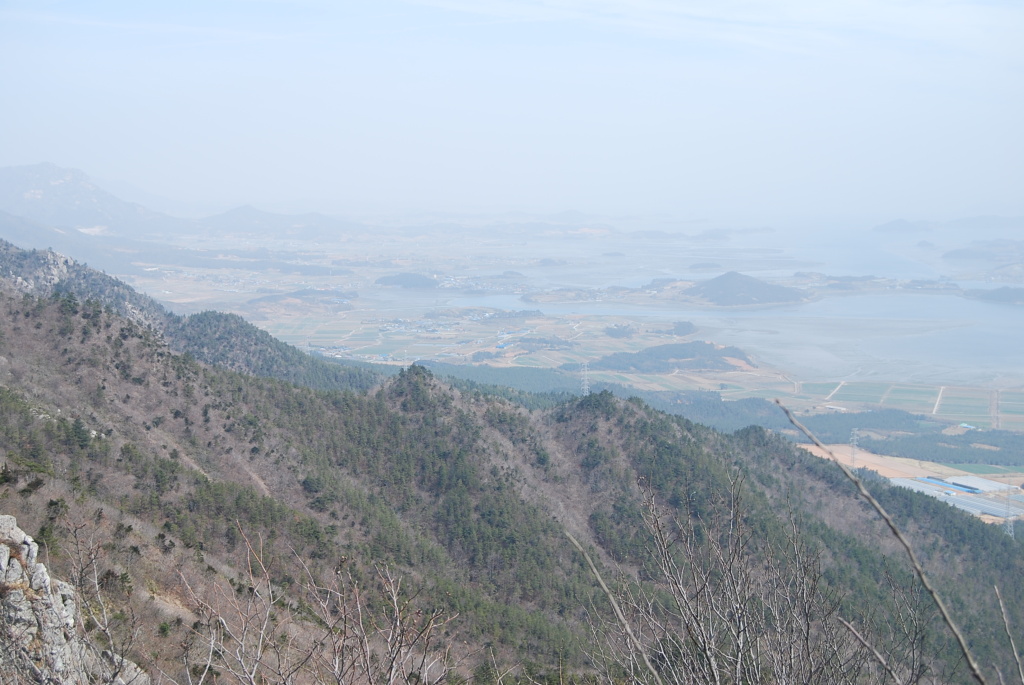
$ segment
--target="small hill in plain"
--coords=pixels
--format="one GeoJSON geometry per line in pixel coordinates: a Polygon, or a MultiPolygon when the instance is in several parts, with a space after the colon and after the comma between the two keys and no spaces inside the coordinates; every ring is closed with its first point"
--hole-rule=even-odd
{"type": "Polygon", "coordinates": [[[806,299],[804,293],[797,289],[768,283],[759,279],[736,272],[728,272],[715,278],[690,287],[683,292],[689,295],[719,306],[735,306],[777,304],[799,302],[806,299]]]}

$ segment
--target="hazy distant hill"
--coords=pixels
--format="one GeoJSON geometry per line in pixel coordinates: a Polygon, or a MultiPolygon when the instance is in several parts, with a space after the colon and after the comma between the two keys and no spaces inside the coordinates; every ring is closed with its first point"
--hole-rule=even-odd
{"type": "Polygon", "coordinates": [[[73,229],[60,229],[49,226],[0,210],[0,237],[24,249],[38,249],[49,248],[63,253],[79,255],[80,259],[87,260],[90,247],[88,237],[73,229]]]}
{"type": "Polygon", "coordinates": [[[432,289],[438,286],[437,281],[430,277],[421,274],[409,273],[401,273],[396,275],[382,276],[376,280],[376,284],[387,286],[395,286],[410,289],[432,289]]]}
{"type": "Polygon", "coordinates": [[[1024,304],[1024,288],[1014,287],[1002,287],[990,290],[967,290],[963,292],[966,297],[999,303],[1020,305],[1024,304]]]}
{"type": "Polygon", "coordinates": [[[874,231],[893,235],[926,233],[931,234],[947,234],[954,237],[968,236],[975,238],[982,236],[1010,235],[1014,232],[1024,230],[1024,217],[984,216],[962,218],[944,222],[927,221],[923,220],[911,221],[899,219],[875,226],[874,231]]]}
{"type": "Polygon", "coordinates": [[[196,253],[146,242],[111,236],[89,235],[71,227],[54,227],[0,210],[0,238],[26,250],[53,250],[65,255],[74,255],[76,260],[101,270],[121,274],[136,273],[142,269],[141,262],[165,260],[177,254],[182,255],[181,263],[187,263],[196,253]]]}
{"type": "Polygon", "coordinates": [[[0,168],[0,210],[51,226],[76,229],[99,235],[112,235],[130,238],[150,238],[197,230],[192,222],[152,211],[140,205],[123,201],[94,184],[87,175],[78,170],[61,168],[49,162],[33,165],[0,168]]]}
{"type": "Polygon", "coordinates": [[[308,213],[296,215],[281,214],[262,211],[247,205],[230,210],[222,214],[203,219],[199,222],[219,233],[234,233],[243,232],[260,233],[283,238],[316,239],[332,237],[349,231],[362,229],[361,225],[317,213],[308,213]]]}
{"type": "Polygon", "coordinates": [[[702,299],[719,306],[733,306],[788,303],[804,301],[805,297],[804,293],[797,289],[771,284],[756,278],[733,272],[729,272],[715,278],[692,286],[684,291],[688,295],[702,299]]]}
{"type": "MultiPolygon", "coordinates": [[[[64,255],[74,255],[76,261],[104,271],[122,275],[142,272],[148,265],[173,263],[183,266],[216,268],[224,264],[216,256],[209,253],[112,235],[90,235],[73,228],[51,226],[0,210],[0,240],[5,240],[25,250],[53,250],[64,255]]],[[[272,268],[303,270],[302,266],[289,264],[268,258],[265,252],[250,256],[254,261],[261,260],[260,264],[272,268]]]]}
{"type": "Polygon", "coordinates": [[[1003,264],[1024,261],[1024,241],[1008,239],[998,239],[985,241],[974,241],[967,247],[951,250],[942,255],[943,259],[953,261],[977,261],[998,264],[1003,264]]]}
{"type": "Polygon", "coordinates": [[[742,365],[754,365],[741,349],[734,347],[719,347],[711,343],[700,341],[693,342],[667,344],[647,348],[636,353],[622,352],[610,354],[591,363],[590,368],[638,373],[670,373],[678,369],[703,369],[732,370],[742,365]]]}

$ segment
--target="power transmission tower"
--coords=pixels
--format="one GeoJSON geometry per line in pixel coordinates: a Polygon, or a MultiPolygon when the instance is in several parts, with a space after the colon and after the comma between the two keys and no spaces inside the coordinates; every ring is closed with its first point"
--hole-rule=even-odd
{"type": "Polygon", "coordinates": [[[590,393],[589,370],[589,363],[585,360],[581,365],[581,396],[588,396],[590,393]]]}
{"type": "Polygon", "coordinates": [[[854,427],[851,431],[850,441],[851,469],[856,468],[856,452],[858,445],[858,429],[854,427]]]}
{"type": "Polygon", "coordinates": [[[1007,534],[1013,539],[1015,535],[1014,528],[1014,520],[1011,516],[1011,502],[1010,495],[1011,489],[1006,489],[1006,515],[1004,521],[1007,534]]]}

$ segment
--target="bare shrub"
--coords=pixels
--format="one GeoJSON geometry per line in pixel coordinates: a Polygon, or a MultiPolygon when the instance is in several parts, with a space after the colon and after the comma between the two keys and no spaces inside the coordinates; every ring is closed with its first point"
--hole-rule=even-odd
{"type": "Polygon", "coordinates": [[[621,582],[615,599],[623,617],[617,621],[601,620],[594,626],[604,650],[598,657],[609,676],[619,671],[635,682],[702,683],[789,682],[833,684],[884,681],[869,649],[852,635],[839,616],[840,596],[824,582],[819,551],[808,548],[793,515],[781,543],[756,538],[744,519],[738,481],[728,495],[725,511],[720,516],[680,518],[663,513],[650,490],[644,491],[644,520],[654,542],[650,553],[658,571],[657,586],[621,582]]]}
{"type": "Polygon", "coordinates": [[[456,618],[440,608],[422,608],[403,590],[402,579],[385,566],[376,567],[375,586],[368,594],[341,564],[328,581],[321,581],[296,553],[290,566],[302,576],[290,589],[276,581],[273,565],[260,540],[253,542],[243,534],[247,564],[242,579],[201,591],[185,580],[187,594],[199,619],[193,624],[182,644],[183,675],[167,678],[178,683],[316,683],[443,683],[455,666],[449,624],[456,618]]]}

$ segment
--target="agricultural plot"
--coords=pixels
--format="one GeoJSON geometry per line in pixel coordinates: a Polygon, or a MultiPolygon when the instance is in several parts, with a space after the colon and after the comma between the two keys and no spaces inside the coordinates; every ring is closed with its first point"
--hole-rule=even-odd
{"type": "Polygon", "coordinates": [[[638,383],[636,378],[619,373],[609,372],[598,372],[600,373],[591,372],[590,375],[591,382],[598,381],[602,381],[610,383],[626,385],[636,384],[645,387],[644,383],[638,383]]]}
{"type": "Polygon", "coordinates": [[[532,368],[546,368],[550,366],[540,359],[538,359],[531,355],[523,355],[516,358],[514,362],[513,366],[527,367],[532,368]]]}
{"type": "Polygon", "coordinates": [[[880,404],[890,386],[888,383],[849,383],[837,390],[831,399],[834,401],[840,401],[864,403],[880,404]]]}
{"type": "Polygon", "coordinates": [[[674,375],[652,375],[648,374],[634,377],[634,382],[643,387],[658,391],[673,391],[695,389],[700,388],[701,384],[686,376],[674,375]]]}
{"type": "Polygon", "coordinates": [[[1000,391],[1000,401],[1010,404],[1024,406],[1024,391],[1000,391]]]}
{"type": "Polygon", "coordinates": [[[1018,416],[1014,417],[1000,416],[1000,429],[1016,431],[1024,431],[1024,417],[1018,416]]]}
{"type": "Polygon", "coordinates": [[[1017,416],[1024,417],[1024,392],[1006,391],[998,391],[998,398],[999,410],[1001,414],[1011,416],[1017,416]]]}
{"type": "Polygon", "coordinates": [[[977,415],[968,415],[946,416],[939,414],[938,417],[951,421],[957,421],[969,424],[981,429],[991,429],[995,427],[995,423],[991,416],[977,415]]]}
{"type": "MultiPolygon", "coordinates": [[[[344,339],[344,345],[355,348],[372,344],[383,344],[379,336],[373,332],[364,332],[351,335],[344,339]]],[[[388,344],[387,347],[393,350],[397,347],[393,344],[388,344]]]]}
{"type": "MultiPolygon", "coordinates": [[[[555,369],[567,363],[593,361],[617,352],[637,352],[675,339],[664,336],[663,326],[653,327],[626,316],[507,317],[495,309],[443,309],[404,301],[380,302],[381,308],[315,315],[279,308],[271,321],[264,318],[262,325],[278,338],[294,344],[334,349],[353,359],[409,362],[418,359],[441,359],[470,364],[476,352],[488,353],[477,361],[488,365],[555,369]],[[627,328],[632,332],[623,338],[608,334],[608,330],[627,328]],[[544,340],[553,341],[550,349],[542,345],[544,340]]],[[[837,404],[853,411],[876,408],[896,409],[978,427],[1024,431],[1024,390],[993,392],[987,389],[946,386],[942,388],[911,383],[814,381],[798,383],[776,370],[767,367],[728,371],[681,370],[665,374],[600,371],[590,368],[591,383],[604,381],[654,391],[711,390],[720,392],[726,401],[747,398],[782,399],[794,408],[823,410],[825,405],[837,404]]]]}
{"type": "Polygon", "coordinates": [[[840,385],[835,382],[806,382],[801,384],[801,388],[803,393],[808,395],[826,397],[832,393],[840,385]]]}
{"type": "Polygon", "coordinates": [[[960,417],[990,417],[992,401],[991,393],[987,390],[964,388],[945,388],[935,413],[939,415],[956,419],[960,417]]]}
{"type": "Polygon", "coordinates": [[[1020,468],[994,465],[980,464],[952,464],[951,466],[962,471],[977,475],[1014,475],[1020,472],[1020,468]]]}
{"type": "Polygon", "coordinates": [[[914,413],[930,413],[934,407],[935,401],[938,396],[938,389],[933,387],[921,386],[895,385],[890,388],[888,393],[884,398],[883,405],[888,408],[898,409],[914,413]]]}
{"type": "Polygon", "coordinates": [[[770,401],[779,398],[788,404],[793,405],[793,403],[789,402],[790,395],[775,388],[769,387],[752,387],[738,391],[727,393],[722,395],[730,400],[736,400],[748,398],[755,398],[768,400],[770,401]]]}

